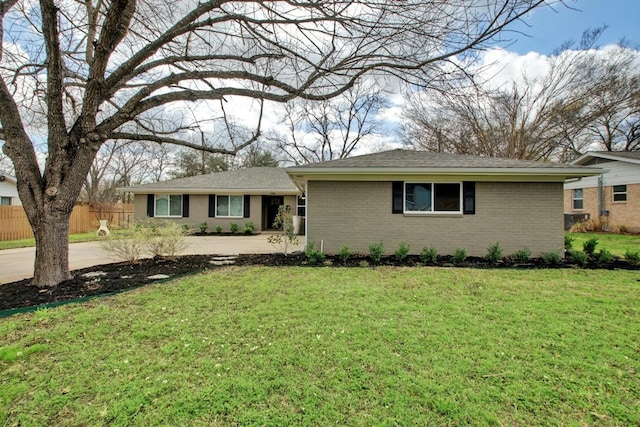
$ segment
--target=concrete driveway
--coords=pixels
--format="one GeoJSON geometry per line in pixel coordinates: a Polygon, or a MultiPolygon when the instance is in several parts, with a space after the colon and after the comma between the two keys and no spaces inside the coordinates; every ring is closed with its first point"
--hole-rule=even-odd
{"type": "MultiPolygon", "coordinates": [[[[253,254],[280,252],[280,248],[276,248],[267,242],[267,234],[250,236],[190,236],[186,237],[187,248],[180,254],[187,255],[207,254],[224,255],[253,254]]],[[[0,250],[0,283],[6,283],[32,277],[35,258],[35,247],[25,248],[0,250]]],[[[69,262],[71,271],[96,265],[121,261],[109,257],[98,242],[89,242],[85,243],[74,243],[69,245],[69,262]]],[[[299,244],[291,248],[291,251],[303,250],[303,236],[299,236],[299,244]]]]}

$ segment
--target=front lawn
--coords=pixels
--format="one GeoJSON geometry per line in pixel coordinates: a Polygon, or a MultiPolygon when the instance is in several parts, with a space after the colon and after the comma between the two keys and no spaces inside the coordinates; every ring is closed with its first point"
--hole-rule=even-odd
{"type": "Polygon", "coordinates": [[[195,425],[269,425],[638,425],[640,421],[640,285],[638,271],[550,270],[485,270],[449,268],[301,268],[234,267],[148,287],[117,296],[0,319],[0,425],[114,425],[118,426],[195,425]]]}

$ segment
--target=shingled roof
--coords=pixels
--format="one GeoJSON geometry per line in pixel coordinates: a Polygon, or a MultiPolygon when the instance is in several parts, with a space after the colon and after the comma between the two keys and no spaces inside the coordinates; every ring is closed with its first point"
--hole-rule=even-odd
{"type": "Polygon", "coordinates": [[[591,152],[587,152],[570,163],[577,165],[588,165],[605,163],[611,161],[623,161],[640,164],[640,151],[595,151],[591,152]]]}
{"type": "Polygon", "coordinates": [[[516,173],[522,175],[553,175],[571,177],[597,175],[603,171],[598,168],[591,168],[572,165],[514,159],[463,155],[410,150],[397,149],[388,151],[323,162],[287,168],[287,172],[292,175],[350,174],[400,174],[404,173],[427,174],[482,174],[505,175],[516,173]]]}
{"type": "Polygon", "coordinates": [[[299,190],[291,180],[283,168],[256,167],[251,168],[220,172],[177,179],[135,186],[120,188],[120,190],[143,194],[158,192],[174,192],[195,194],[214,193],[270,194],[275,193],[281,195],[298,194],[299,190]]]}

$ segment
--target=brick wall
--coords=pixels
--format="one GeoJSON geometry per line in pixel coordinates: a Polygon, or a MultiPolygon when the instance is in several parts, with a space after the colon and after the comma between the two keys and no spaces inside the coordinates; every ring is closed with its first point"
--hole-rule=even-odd
{"type": "Polygon", "coordinates": [[[464,248],[471,256],[485,256],[489,245],[498,242],[507,255],[526,247],[536,256],[544,252],[561,251],[563,247],[563,192],[561,183],[493,183],[477,182],[476,187],[476,215],[412,215],[392,214],[392,182],[355,182],[309,181],[307,195],[307,222],[308,242],[315,242],[318,248],[322,239],[326,253],[335,253],[345,244],[354,252],[367,253],[369,244],[383,241],[386,253],[394,253],[401,241],[411,245],[411,253],[419,253],[423,247],[432,245],[443,255],[452,254],[456,248],[464,248]]]}

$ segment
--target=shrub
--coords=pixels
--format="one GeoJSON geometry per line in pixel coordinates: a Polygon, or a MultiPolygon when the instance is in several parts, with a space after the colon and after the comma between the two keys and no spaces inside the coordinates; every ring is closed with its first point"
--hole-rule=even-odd
{"type": "Polygon", "coordinates": [[[618,226],[617,233],[624,234],[628,233],[629,231],[628,227],[626,225],[622,224],[623,225],[618,226]]]}
{"type": "Polygon", "coordinates": [[[350,256],[352,255],[350,249],[345,245],[337,252],[336,256],[345,264],[350,256]]]}
{"type": "Polygon", "coordinates": [[[640,252],[636,251],[627,250],[624,255],[624,259],[632,265],[636,265],[640,264],[640,252]]]}
{"type": "Polygon", "coordinates": [[[364,268],[368,268],[370,266],[368,262],[365,260],[361,260],[358,265],[360,266],[358,267],[364,268]]]}
{"type": "Polygon", "coordinates": [[[521,263],[529,261],[529,260],[531,256],[531,252],[530,250],[526,248],[522,248],[514,253],[513,257],[516,262],[520,262],[521,263]]]}
{"type": "Polygon", "coordinates": [[[206,222],[202,222],[204,223],[199,224],[199,229],[201,233],[205,233],[208,227],[207,223],[206,222]]]}
{"type": "Polygon", "coordinates": [[[132,263],[137,261],[142,257],[145,248],[143,228],[136,224],[136,225],[116,234],[112,233],[107,239],[101,240],[100,245],[111,257],[132,263]]]}
{"type": "Polygon", "coordinates": [[[541,255],[541,259],[547,264],[556,264],[560,263],[561,259],[560,253],[556,252],[547,252],[542,254],[541,255]]]}
{"type": "Polygon", "coordinates": [[[570,255],[570,260],[574,263],[578,265],[583,266],[587,264],[588,262],[589,256],[586,252],[580,251],[572,251],[570,255]]]}
{"type": "Polygon", "coordinates": [[[437,255],[438,257],[437,250],[432,246],[428,247],[424,246],[420,254],[420,258],[423,263],[428,263],[435,264],[437,261],[437,255]]]}
{"type": "Polygon", "coordinates": [[[569,250],[572,249],[575,238],[567,234],[565,234],[564,237],[564,246],[565,250],[569,250]]]}
{"type": "Polygon", "coordinates": [[[230,229],[231,233],[237,233],[239,231],[239,227],[237,223],[231,223],[230,225],[230,229]]]}
{"type": "Polygon", "coordinates": [[[502,257],[503,251],[499,244],[500,243],[496,243],[489,246],[487,250],[487,252],[486,259],[492,263],[495,263],[499,261],[502,257]]]}
{"type": "Polygon", "coordinates": [[[248,221],[247,223],[246,221],[243,227],[243,234],[248,235],[254,234],[253,233],[255,227],[252,221],[248,221]]]}
{"type": "Polygon", "coordinates": [[[321,264],[325,258],[325,254],[320,250],[314,249],[314,242],[309,242],[305,249],[305,254],[310,264],[314,265],[321,264]]]}
{"type": "Polygon", "coordinates": [[[602,263],[610,263],[614,261],[615,257],[611,252],[604,248],[602,248],[599,252],[597,256],[598,261],[602,263]]]}
{"type": "Polygon", "coordinates": [[[408,255],[410,250],[410,246],[403,242],[400,242],[398,249],[394,252],[395,256],[398,260],[402,261],[406,259],[408,255]]]}
{"type": "Polygon", "coordinates": [[[182,224],[182,229],[184,234],[187,235],[190,233],[190,228],[188,224],[182,224]]]}
{"type": "Polygon", "coordinates": [[[215,231],[217,234],[221,234],[222,232],[222,226],[219,225],[215,227],[215,231]]]}
{"type": "Polygon", "coordinates": [[[171,221],[167,221],[160,224],[154,224],[150,227],[143,228],[145,246],[148,253],[155,257],[174,257],[186,247],[184,229],[179,225],[171,221]]]}
{"type": "Polygon", "coordinates": [[[380,262],[384,252],[384,249],[382,241],[380,242],[369,245],[369,255],[374,263],[378,263],[380,262]]]}
{"type": "Polygon", "coordinates": [[[467,258],[467,253],[465,249],[463,248],[456,248],[452,257],[453,262],[459,264],[464,262],[467,258]]]}
{"type": "Polygon", "coordinates": [[[587,255],[591,256],[595,253],[595,249],[598,244],[598,240],[595,238],[591,238],[589,239],[583,243],[583,250],[587,255]]]}

